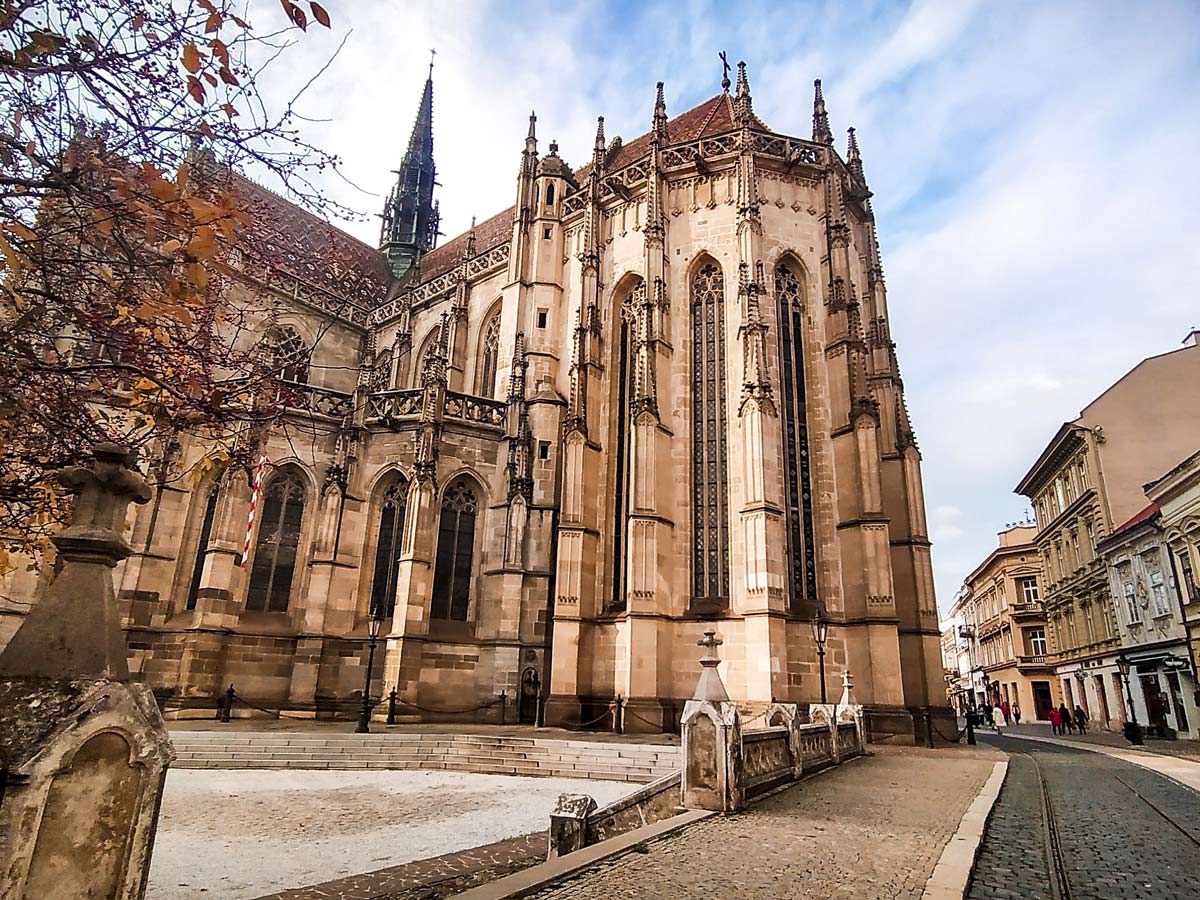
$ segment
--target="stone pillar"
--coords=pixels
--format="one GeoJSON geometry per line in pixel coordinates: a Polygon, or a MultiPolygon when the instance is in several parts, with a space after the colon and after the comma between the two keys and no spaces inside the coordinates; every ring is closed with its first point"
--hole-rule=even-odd
{"type": "Polygon", "coordinates": [[[736,704],[730,701],[717,669],[720,661],[715,649],[723,643],[715,637],[715,631],[705,631],[705,640],[697,643],[709,652],[700,660],[702,671],[693,699],[685,705],[681,726],[684,763],[682,777],[683,805],[687,808],[734,812],[744,806],[744,793],[741,782],[741,724],[736,704]]]}
{"type": "Polygon", "coordinates": [[[597,808],[596,801],[588,794],[560,794],[550,819],[548,859],[553,859],[583,848],[587,843],[587,819],[597,808]]]}
{"type": "Polygon", "coordinates": [[[93,463],[60,471],[59,480],[77,499],[71,524],[53,539],[61,559],[60,572],[0,656],[0,768],[7,770],[7,783],[0,811],[0,896],[16,900],[104,898],[138,900],[144,895],[165,774],[173,754],[156,702],[148,687],[130,682],[111,570],[132,551],[121,535],[129,502],[146,503],[151,494],[145,481],[132,467],[132,455],[119,446],[104,443],[95,447],[93,463]]]}

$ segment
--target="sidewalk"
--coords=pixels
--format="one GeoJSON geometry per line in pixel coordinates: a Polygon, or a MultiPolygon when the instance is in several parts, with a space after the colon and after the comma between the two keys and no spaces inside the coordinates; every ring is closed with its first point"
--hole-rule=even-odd
{"type": "MultiPolygon", "coordinates": [[[[1130,751],[1158,754],[1200,762],[1200,742],[1188,740],[1169,740],[1147,737],[1144,745],[1139,747],[1131,744],[1120,734],[1108,732],[1089,732],[1084,735],[1054,735],[1051,726],[1046,724],[1024,724],[1006,726],[1002,731],[1004,736],[1021,737],[1050,738],[1069,744],[1095,745],[1130,751]]],[[[985,727],[978,730],[980,734],[995,734],[993,730],[985,727]]]]}

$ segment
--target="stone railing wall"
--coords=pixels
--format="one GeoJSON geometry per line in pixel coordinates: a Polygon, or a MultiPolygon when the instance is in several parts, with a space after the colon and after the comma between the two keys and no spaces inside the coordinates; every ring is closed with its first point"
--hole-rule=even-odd
{"type": "Polygon", "coordinates": [[[748,800],[792,780],[796,766],[791,745],[789,728],[783,725],[744,731],[742,735],[742,763],[743,767],[742,784],[748,800]]]}

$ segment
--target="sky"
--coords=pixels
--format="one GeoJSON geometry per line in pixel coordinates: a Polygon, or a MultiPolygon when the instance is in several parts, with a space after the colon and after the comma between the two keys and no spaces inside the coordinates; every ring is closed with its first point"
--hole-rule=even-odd
{"type": "Polygon", "coordinates": [[[1177,349],[1200,315],[1200,3],[1015,2],[748,2],[548,3],[390,0],[325,1],[334,28],[314,29],[267,70],[262,83],[267,97],[285,98],[327,62],[329,66],[300,100],[305,135],[341,158],[341,175],[325,179],[329,194],[364,215],[342,226],[374,245],[378,238],[378,213],[404,152],[434,47],[434,138],[443,229],[447,239],[510,205],[530,110],[537,110],[539,147],[557,138],[564,158],[577,166],[589,160],[597,115],[605,115],[607,135],[630,139],[649,129],[657,80],[664,80],[669,115],[680,113],[720,91],[720,49],[747,63],[756,113],[776,132],[810,135],[812,79],[822,77],[832,125],[843,149],[846,127],[855,126],[872,190],[894,336],[921,453],[939,606],[946,611],[964,578],[996,545],[996,532],[1024,516],[1029,504],[1011,491],[1061,425],[1144,357],[1177,349]]]}

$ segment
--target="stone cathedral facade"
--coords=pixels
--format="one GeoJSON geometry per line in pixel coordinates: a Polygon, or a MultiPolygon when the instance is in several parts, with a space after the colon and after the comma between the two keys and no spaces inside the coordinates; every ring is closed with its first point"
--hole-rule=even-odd
{"type": "MultiPolygon", "coordinates": [[[[925,711],[947,716],[918,450],[904,401],[866,177],[852,129],[845,158],[836,150],[818,81],[810,138],[775,133],[755,115],[744,65],[733,85],[681,116],[668,117],[661,83],[644,136],[608,140],[600,118],[591,160],[573,169],[551,144],[541,153],[532,115],[511,207],[437,247],[431,77],[383,221],[380,247],[367,247],[247,182],[258,241],[285,249],[268,270],[243,260],[241,286],[275,302],[262,334],[296,386],[289,400],[290,433],[262,436],[268,467],[248,567],[237,566],[246,530],[247,478],[215,468],[165,489],[135,516],[135,554],[117,570],[133,668],[166,698],[203,707],[229,684],[262,708],[317,714],[351,706],[362,689],[368,619],[384,617],[374,691],[397,690],[405,716],[472,718],[504,691],[510,719],[534,715],[528,697],[542,695],[546,724],[589,722],[621,696],[627,731],[672,729],[697,680],[697,639],[714,626],[723,642],[723,679],[735,701],[819,700],[818,662],[811,621],[819,612],[830,620],[826,681],[834,698],[849,667],[875,734],[918,735],[925,711]]],[[[209,451],[198,444],[177,451],[189,468],[209,451]]]]}

